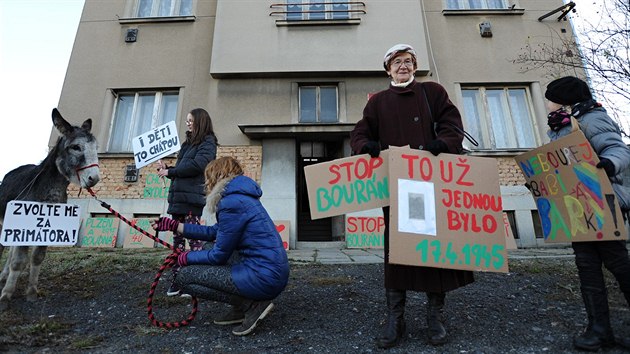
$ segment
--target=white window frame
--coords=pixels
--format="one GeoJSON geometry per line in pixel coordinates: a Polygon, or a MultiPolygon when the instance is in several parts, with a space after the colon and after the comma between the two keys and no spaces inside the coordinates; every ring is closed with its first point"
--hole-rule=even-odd
{"type": "Polygon", "coordinates": [[[180,101],[180,94],[178,89],[169,89],[167,90],[144,90],[140,91],[128,90],[123,90],[115,91],[115,98],[113,107],[108,141],[107,148],[107,152],[118,153],[129,153],[133,152],[132,141],[136,134],[134,134],[140,122],[138,116],[139,112],[139,100],[140,96],[145,96],[152,93],[155,95],[151,117],[151,129],[171,121],[175,121],[179,110],[180,101]],[[116,118],[118,111],[118,105],[122,95],[128,96],[133,95],[134,99],[132,111],[128,129],[124,129],[125,135],[119,138],[122,143],[122,148],[114,151],[112,147],[115,138],[116,118]],[[164,121],[160,121],[161,110],[163,101],[164,94],[176,94],[178,100],[175,117],[164,117],[164,121]]]}
{"type": "Polygon", "coordinates": [[[473,137],[481,143],[479,147],[472,146],[464,139],[464,144],[466,148],[473,151],[489,150],[512,151],[521,151],[530,149],[539,146],[541,141],[532,100],[531,89],[526,85],[487,86],[477,85],[461,85],[462,109],[462,116],[465,130],[469,132],[479,131],[480,137],[473,133],[473,137]],[[510,90],[524,90],[524,97],[527,117],[520,125],[528,125],[533,140],[530,145],[519,146],[518,135],[523,136],[523,132],[519,130],[519,126],[512,114],[512,109],[509,98],[508,99],[510,90]],[[492,121],[487,92],[489,90],[504,90],[501,99],[502,122],[505,122],[506,128],[505,134],[501,135],[507,140],[507,147],[498,147],[492,125],[492,121]],[[477,113],[471,118],[464,101],[464,91],[473,90],[478,92],[476,99],[477,113]],[[478,121],[473,120],[478,116],[478,121]]]}
{"type": "Polygon", "coordinates": [[[340,110],[339,93],[340,89],[338,85],[334,84],[323,84],[309,83],[307,84],[302,84],[298,86],[298,122],[302,124],[318,124],[322,123],[326,124],[333,123],[338,123],[340,120],[340,110]],[[334,88],[335,90],[336,116],[336,120],[332,122],[322,122],[321,117],[321,103],[320,92],[321,88],[334,88]],[[302,88],[316,88],[316,101],[315,106],[316,114],[316,118],[315,122],[302,122],[302,88]]]}
{"type": "Polygon", "coordinates": [[[162,17],[169,17],[188,16],[192,15],[193,0],[152,0],[151,14],[147,16],[141,16],[139,12],[141,9],[140,5],[143,0],[136,0],[134,8],[134,17],[139,18],[162,17]],[[170,9],[168,15],[159,15],[160,7],[161,3],[167,3],[165,2],[170,1],[170,9]],[[180,9],[183,2],[190,2],[191,13],[187,14],[180,14],[180,9]]]}
{"type": "Polygon", "coordinates": [[[481,8],[470,8],[470,0],[444,0],[445,9],[450,10],[477,10],[500,9],[507,9],[510,7],[509,0],[500,0],[502,3],[502,7],[489,7],[488,2],[493,0],[476,0],[481,2],[481,8]],[[450,4],[456,3],[454,7],[450,4]]]}
{"type": "Polygon", "coordinates": [[[334,5],[342,5],[340,4],[331,4],[333,3],[346,2],[341,0],[286,0],[287,7],[286,8],[287,11],[295,11],[289,6],[299,6],[300,11],[302,11],[301,16],[294,13],[290,14],[286,14],[285,20],[290,21],[309,21],[332,20],[343,20],[351,18],[351,4],[346,4],[346,10],[349,11],[345,13],[339,12],[329,12],[335,10],[334,5]],[[324,18],[312,18],[310,17],[318,13],[303,12],[306,11],[312,11],[311,6],[315,3],[325,3],[323,11],[324,18]]]}

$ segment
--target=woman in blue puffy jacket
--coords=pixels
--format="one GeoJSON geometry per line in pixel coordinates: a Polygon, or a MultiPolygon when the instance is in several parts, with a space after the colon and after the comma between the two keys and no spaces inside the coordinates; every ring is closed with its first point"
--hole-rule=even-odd
{"type": "Polygon", "coordinates": [[[215,242],[211,249],[180,253],[177,264],[182,267],[176,279],[177,285],[187,294],[232,305],[230,312],[214,321],[218,325],[241,324],[231,332],[236,335],[246,335],[252,332],[259,320],[263,319],[274,307],[273,301],[284,289],[288,283],[289,269],[288,258],[280,237],[272,220],[260,201],[262,190],[256,182],[243,175],[243,170],[237,161],[230,157],[223,157],[209,163],[205,170],[207,199],[206,206],[209,212],[215,214],[217,223],[211,226],[191,224],[184,224],[164,216],[153,223],[153,228],[159,231],[171,231],[183,233],[184,238],[215,242]]]}

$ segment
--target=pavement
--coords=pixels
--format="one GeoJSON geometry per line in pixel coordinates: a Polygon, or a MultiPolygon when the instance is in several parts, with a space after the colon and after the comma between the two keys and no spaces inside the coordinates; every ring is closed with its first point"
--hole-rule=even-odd
{"type": "MultiPolygon", "coordinates": [[[[287,251],[290,261],[298,263],[342,264],[363,264],[382,263],[384,258],[382,249],[326,248],[309,248],[307,249],[292,249],[287,251]]],[[[566,247],[526,248],[522,249],[508,250],[508,259],[556,258],[573,257],[573,249],[569,246],[566,247]]]]}

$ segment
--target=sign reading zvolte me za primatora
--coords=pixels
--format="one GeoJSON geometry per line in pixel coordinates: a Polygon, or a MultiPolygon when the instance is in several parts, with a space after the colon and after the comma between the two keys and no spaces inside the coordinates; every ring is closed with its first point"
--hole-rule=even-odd
{"type": "Polygon", "coordinates": [[[80,217],[81,213],[79,205],[41,203],[37,202],[14,200],[7,204],[0,241],[3,246],[71,246],[77,243],[81,221],[80,217]]]}
{"type": "Polygon", "coordinates": [[[132,143],[136,168],[141,168],[175,152],[180,151],[180,144],[174,120],[148,131],[139,136],[132,139],[132,143]]]}

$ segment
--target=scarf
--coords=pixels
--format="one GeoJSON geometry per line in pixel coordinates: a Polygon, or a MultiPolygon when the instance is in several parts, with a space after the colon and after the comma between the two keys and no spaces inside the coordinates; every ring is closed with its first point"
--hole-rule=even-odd
{"type": "Polygon", "coordinates": [[[406,82],[400,83],[395,83],[392,79],[391,84],[394,87],[405,87],[410,84],[410,83],[414,81],[415,77],[413,74],[410,79],[406,82]]]}
{"type": "Polygon", "coordinates": [[[550,112],[547,117],[549,126],[552,131],[559,131],[563,127],[569,125],[571,122],[571,116],[564,108],[560,108],[560,109],[550,112]]]}

